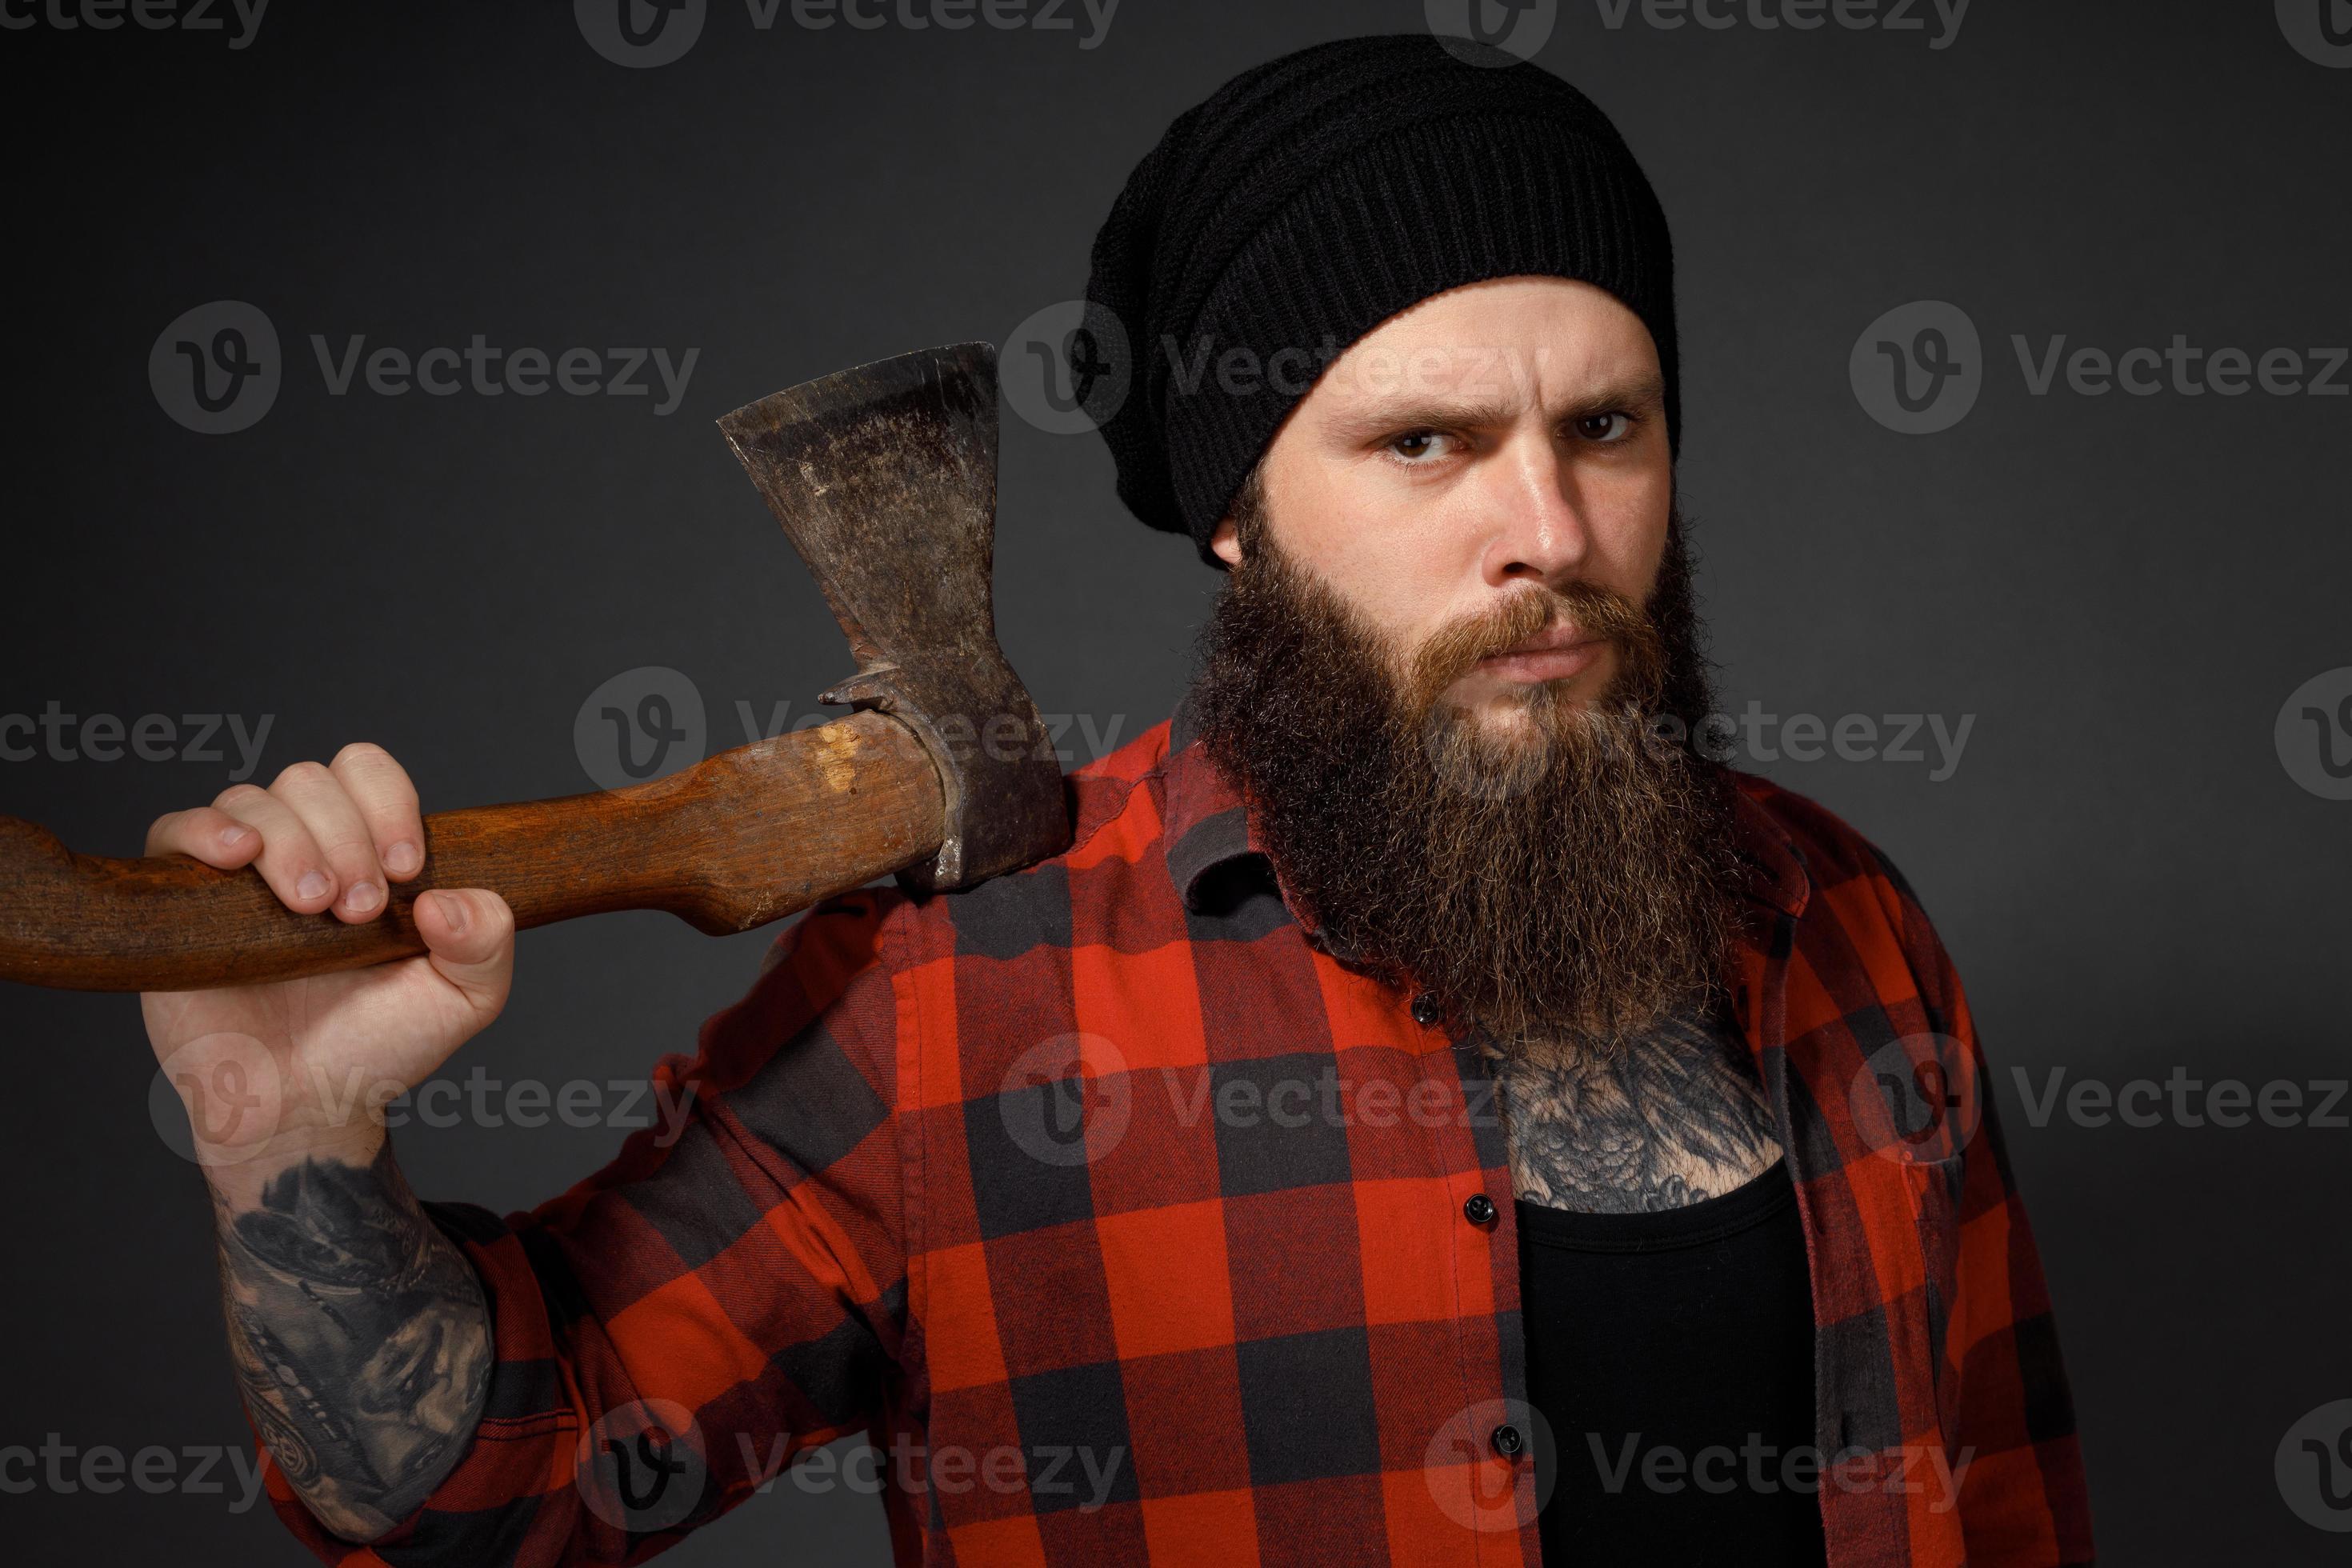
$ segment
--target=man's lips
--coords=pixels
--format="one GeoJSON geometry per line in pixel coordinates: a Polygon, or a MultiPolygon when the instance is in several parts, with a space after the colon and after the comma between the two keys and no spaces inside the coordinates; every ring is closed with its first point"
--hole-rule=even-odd
{"type": "Polygon", "coordinates": [[[1573,627],[1555,627],[1505,652],[1483,658],[1476,666],[1480,672],[1507,679],[1528,681],[1561,679],[1582,672],[1595,662],[1607,645],[1607,639],[1583,633],[1573,627]]]}

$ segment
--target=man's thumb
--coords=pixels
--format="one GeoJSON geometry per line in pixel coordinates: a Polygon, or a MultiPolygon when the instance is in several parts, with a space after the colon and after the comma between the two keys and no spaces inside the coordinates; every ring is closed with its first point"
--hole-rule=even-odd
{"type": "Polygon", "coordinates": [[[494,1012],[502,1005],[512,971],[514,921],[510,909],[498,893],[488,889],[435,889],[418,896],[414,910],[417,931],[427,945],[429,960],[437,973],[464,994],[477,1008],[494,1012]]]}

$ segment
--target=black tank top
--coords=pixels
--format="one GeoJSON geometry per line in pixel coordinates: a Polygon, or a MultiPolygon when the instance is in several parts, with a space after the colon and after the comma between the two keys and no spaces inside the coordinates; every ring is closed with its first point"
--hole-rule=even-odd
{"type": "Polygon", "coordinates": [[[1815,1442],[1813,1320],[1805,1247],[1790,1177],[1779,1163],[1734,1192],[1677,1209],[1630,1215],[1580,1213],[1517,1202],[1530,1401],[1542,1417],[1535,1440],[1538,1487],[1549,1487],[1538,1526],[1546,1562],[1574,1564],[1738,1564],[1741,1568],[1822,1568],[1826,1552],[1818,1505],[1822,1455],[1815,1442]]]}

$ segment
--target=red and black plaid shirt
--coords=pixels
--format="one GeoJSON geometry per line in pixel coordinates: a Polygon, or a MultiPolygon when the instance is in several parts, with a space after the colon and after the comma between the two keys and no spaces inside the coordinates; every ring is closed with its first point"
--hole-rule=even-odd
{"type": "MultiPolygon", "coordinates": [[[[1464,1025],[1338,961],[1286,905],[1234,791],[1192,743],[1185,710],[1072,776],[1076,839],[1065,855],[961,893],[915,900],[887,886],[830,899],[782,935],[751,991],[656,1070],[692,1103],[683,1136],[635,1133],[611,1165],[527,1215],[435,1205],[491,1299],[499,1361],[479,1432],[452,1476],[373,1552],[329,1537],[271,1468],[268,1489],[287,1524],[328,1561],[541,1564],[639,1560],[740,1502],[803,1450],[865,1432],[880,1458],[837,1484],[878,1487],[901,1563],[1538,1563],[1533,1454],[1496,1430],[1528,1419],[1512,1191],[1491,1079],[1464,1025]]],[[[1803,797],[1742,774],[1739,812],[1754,881],[1732,979],[1738,1019],[1778,1114],[1801,1208],[1815,1310],[1821,1500],[1833,1568],[2085,1564],[2093,1557],[2084,1471],[2042,1272],[1980,1074],[1961,984],[1909,887],[1870,843],[1803,797]],[[1932,1448],[1961,1476],[1956,1507],[1925,1458],[1932,1448]]]]}

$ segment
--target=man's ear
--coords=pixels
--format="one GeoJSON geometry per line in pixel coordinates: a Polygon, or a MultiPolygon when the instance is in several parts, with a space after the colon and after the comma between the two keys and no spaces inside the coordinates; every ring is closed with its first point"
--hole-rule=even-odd
{"type": "Polygon", "coordinates": [[[1230,567],[1236,565],[1240,563],[1242,552],[1237,535],[1236,524],[1230,511],[1216,526],[1210,542],[1212,551],[1230,567]]]}

